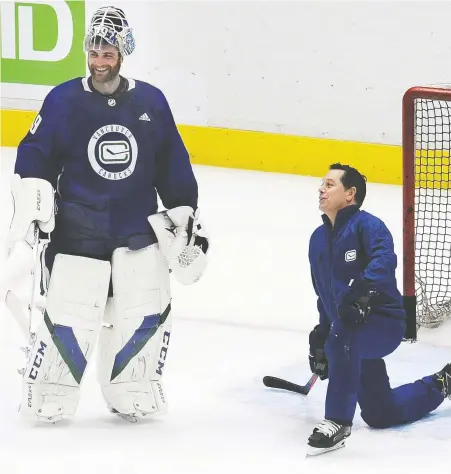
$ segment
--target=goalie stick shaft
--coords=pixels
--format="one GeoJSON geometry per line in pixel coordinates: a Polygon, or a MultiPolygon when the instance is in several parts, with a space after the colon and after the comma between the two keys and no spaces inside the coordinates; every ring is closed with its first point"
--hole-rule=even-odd
{"type": "Polygon", "coordinates": [[[39,228],[36,224],[33,231],[34,241],[32,248],[33,259],[32,260],[32,266],[30,270],[31,278],[32,278],[30,292],[27,307],[27,312],[24,311],[22,307],[22,303],[11,290],[6,290],[5,301],[6,306],[11,313],[18,324],[27,341],[31,340],[34,337],[31,331],[34,302],[34,296],[36,284],[37,268],[39,249],[39,228]]]}
{"type": "Polygon", "coordinates": [[[264,376],[263,381],[264,385],[268,387],[273,388],[281,389],[304,395],[308,395],[311,389],[317,381],[318,377],[316,374],[313,374],[305,385],[299,385],[281,378],[270,376],[264,376]]]}
{"type": "Polygon", "coordinates": [[[9,290],[5,298],[5,302],[6,306],[18,324],[21,330],[27,341],[29,340],[30,336],[28,313],[23,310],[21,301],[17,298],[13,292],[9,290]]]}
{"type": "Polygon", "coordinates": [[[29,333],[31,333],[32,321],[34,302],[36,283],[36,274],[37,266],[39,258],[39,226],[35,223],[34,233],[33,256],[33,266],[31,270],[31,274],[32,282],[31,287],[28,304],[28,327],[29,333]]]}

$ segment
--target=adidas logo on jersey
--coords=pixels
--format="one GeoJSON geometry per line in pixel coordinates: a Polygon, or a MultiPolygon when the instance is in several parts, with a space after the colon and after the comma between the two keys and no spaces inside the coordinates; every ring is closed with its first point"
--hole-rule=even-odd
{"type": "Polygon", "coordinates": [[[151,121],[148,115],[146,114],[148,113],[146,113],[142,114],[139,118],[139,120],[147,121],[151,121]]]}

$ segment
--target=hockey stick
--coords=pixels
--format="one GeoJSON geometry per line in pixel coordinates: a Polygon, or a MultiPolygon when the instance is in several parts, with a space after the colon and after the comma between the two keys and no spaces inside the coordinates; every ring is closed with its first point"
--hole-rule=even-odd
{"type": "Polygon", "coordinates": [[[313,374],[310,378],[306,385],[300,385],[290,382],[286,380],[271,376],[264,376],[263,381],[264,385],[268,387],[273,388],[281,389],[297,393],[304,395],[308,395],[311,389],[314,385],[318,378],[317,374],[313,374]]]}
{"type": "Polygon", "coordinates": [[[23,334],[28,341],[31,335],[29,330],[27,314],[23,310],[22,304],[15,294],[9,289],[5,298],[5,304],[15,320],[18,324],[23,334]]]}
{"type": "Polygon", "coordinates": [[[5,297],[5,304],[18,324],[22,332],[27,340],[33,339],[33,335],[31,331],[32,319],[32,315],[34,304],[34,298],[36,279],[36,272],[39,250],[39,228],[36,224],[34,231],[33,260],[31,272],[32,281],[28,305],[28,314],[23,310],[21,302],[11,290],[8,290],[5,297]]]}
{"type": "Polygon", "coordinates": [[[39,226],[35,224],[34,233],[33,258],[33,266],[31,271],[32,281],[31,290],[29,298],[28,311],[28,325],[29,333],[31,334],[32,321],[32,317],[34,304],[35,293],[36,279],[36,272],[38,264],[39,258],[39,226]]]}

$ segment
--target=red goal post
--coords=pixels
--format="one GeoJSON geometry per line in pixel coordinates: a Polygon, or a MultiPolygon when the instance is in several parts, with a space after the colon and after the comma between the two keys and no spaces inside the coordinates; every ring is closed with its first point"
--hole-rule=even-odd
{"type": "Polygon", "coordinates": [[[407,312],[408,322],[406,332],[406,340],[416,340],[418,327],[438,327],[451,315],[451,126],[451,89],[444,85],[425,87],[413,87],[405,92],[403,99],[402,128],[403,172],[403,286],[404,306],[407,312]]]}

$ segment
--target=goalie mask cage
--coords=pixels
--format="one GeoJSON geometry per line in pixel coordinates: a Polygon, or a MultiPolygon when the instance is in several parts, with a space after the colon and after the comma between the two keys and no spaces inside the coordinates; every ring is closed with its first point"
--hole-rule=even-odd
{"type": "Polygon", "coordinates": [[[451,173],[451,90],[443,86],[435,87],[415,87],[408,90],[403,97],[403,241],[403,266],[404,304],[407,314],[406,339],[415,340],[418,327],[438,327],[450,316],[451,300],[451,173]]]}

